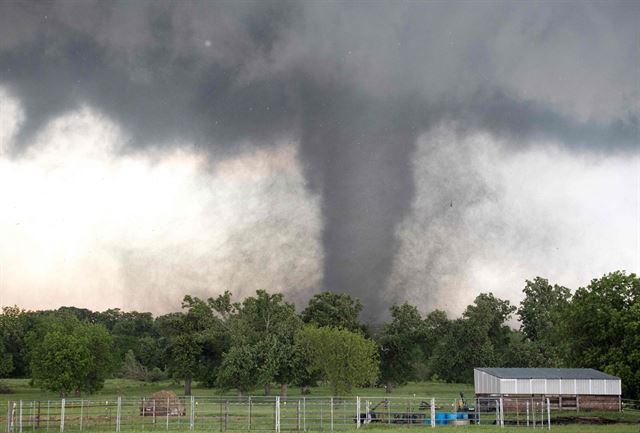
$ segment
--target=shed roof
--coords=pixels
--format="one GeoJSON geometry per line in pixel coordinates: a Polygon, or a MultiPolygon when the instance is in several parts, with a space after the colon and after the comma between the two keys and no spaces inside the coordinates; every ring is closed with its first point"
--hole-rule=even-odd
{"type": "Polygon", "coordinates": [[[581,379],[614,380],[620,380],[620,378],[615,376],[610,375],[594,369],[586,368],[477,368],[477,370],[482,371],[499,378],[508,379],[581,379]]]}

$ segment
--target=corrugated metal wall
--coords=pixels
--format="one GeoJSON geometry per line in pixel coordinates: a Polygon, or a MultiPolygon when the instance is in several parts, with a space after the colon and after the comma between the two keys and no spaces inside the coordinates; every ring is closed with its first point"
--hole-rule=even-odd
{"type": "Polygon", "coordinates": [[[476,394],[532,394],[555,395],[621,395],[621,380],[571,379],[500,379],[488,373],[474,369],[474,385],[476,394]]]}
{"type": "Polygon", "coordinates": [[[485,372],[474,369],[474,386],[476,394],[495,394],[499,393],[499,379],[485,372]]]}

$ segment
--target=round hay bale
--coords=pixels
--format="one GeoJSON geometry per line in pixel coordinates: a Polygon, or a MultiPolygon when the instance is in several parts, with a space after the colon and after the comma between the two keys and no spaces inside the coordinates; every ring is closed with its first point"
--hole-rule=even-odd
{"type": "Polygon", "coordinates": [[[150,416],[154,417],[159,416],[185,416],[185,405],[176,394],[172,391],[161,390],[153,394],[148,398],[143,399],[140,411],[141,416],[150,416]]]}

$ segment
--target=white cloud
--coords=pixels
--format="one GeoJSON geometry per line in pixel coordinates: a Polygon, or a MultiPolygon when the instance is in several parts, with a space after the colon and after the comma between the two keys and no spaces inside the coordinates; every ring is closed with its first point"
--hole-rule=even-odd
{"type": "Polygon", "coordinates": [[[493,291],[497,296],[519,302],[525,279],[541,276],[574,289],[607,272],[622,269],[636,273],[640,271],[640,157],[627,155],[609,156],[570,153],[551,143],[540,143],[518,152],[482,133],[467,137],[457,136],[449,124],[421,138],[414,167],[417,190],[412,212],[398,230],[401,244],[389,290],[404,290],[409,301],[418,304],[426,311],[439,307],[458,315],[480,292],[493,291]]]}
{"type": "Polygon", "coordinates": [[[53,120],[21,154],[10,156],[7,150],[21,118],[19,104],[2,93],[3,107],[0,117],[3,132],[0,159],[0,294],[0,304],[17,304],[26,308],[53,308],[64,304],[100,309],[111,307],[132,308],[162,312],[178,308],[181,297],[188,292],[208,297],[228,289],[239,295],[246,295],[259,288],[290,292],[292,297],[310,292],[319,283],[322,256],[319,244],[320,220],[318,200],[307,192],[294,145],[286,142],[260,151],[248,144],[244,154],[211,165],[204,156],[181,150],[158,150],[141,154],[121,153],[125,138],[116,125],[86,107],[53,120]]]}

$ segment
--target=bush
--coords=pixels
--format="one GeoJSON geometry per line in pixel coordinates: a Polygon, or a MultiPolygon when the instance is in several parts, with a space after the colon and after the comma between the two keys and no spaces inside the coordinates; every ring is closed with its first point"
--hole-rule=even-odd
{"type": "Polygon", "coordinates": [[[129,350],[125,355],[125,357],[122,368],[122,377],[128,379],[143,381],[147,381],[149,376],[149,372],[147,368],[140,363],[136,358],[132,350],[129,350]]]}
{"type": "Polygon", "coordinates": [[[146,380],[150,382],[157,382],[162,380],[166,377],[165,376],[164,372],[159,368],[158,367],[154,367],[150,372],[148,372],[147,378],[146,380]]]}
{"type": "Polygon", "coordinates": [[[0,394],[10,394],[14,392],[14,391],[7,383],[1,382],[0,383],[0,394]]]}

